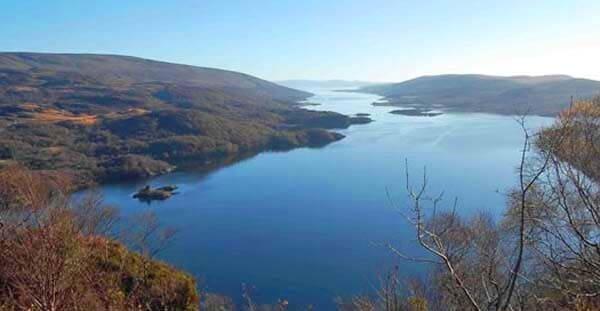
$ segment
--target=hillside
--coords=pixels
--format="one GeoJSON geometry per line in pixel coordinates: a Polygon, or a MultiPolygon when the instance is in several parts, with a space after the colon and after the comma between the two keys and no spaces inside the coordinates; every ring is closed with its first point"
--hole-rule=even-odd
{"type": "Polygon", "coordinates": [[[591,80],[574,78],[562,75],[542,76],[517,76],[505,77],[478,75],[441,75],[437,76],[426,76],[399,83],[363,87],[359,91],[383,95],[388,101],[386,105],[444,109],[452,111],[497,113],[502,114],[520,114],[525,113],[548,116],[554,116],[567,107],[571,101],[571,96],[575,99],[589,98],[600,93],[600,82],[591,80]]]}
{"type": "Polygon", "coordinates": [[[170,83],[191,87],[221,89],[236,88],[280,100],[292,100],[303,99],[311,94],[288,88],[244,74],[230,71],[169,63],[127,56],[83,54],[51,54],[29,53],[0,53],[0,68],[5,73],[12,71],[20,71],[58,73],[69,75],[77,75],[94,80],[100,83],[116,87],[129,87],[143,83],[170,83]]]}
{"type": "Polygon", "coordinates": [[[73,171],[83,182],[142,177],[166,172],[182,161],[193,161],[202,166],[210,166],[225,160],[265,150],[283,150],[301,146],[320,146],[342,138],[340,134],[330,132],[324,129],[343,128],[351,124],[369,122],[364,118],[350,118],[336,113],[307,111],[296,107],[295,102],[311,95],[244,74],[228,71],[167,63],[126,56],[71,54],[0,53],[0,162],[16,161],[35,169],[73,171]]]}

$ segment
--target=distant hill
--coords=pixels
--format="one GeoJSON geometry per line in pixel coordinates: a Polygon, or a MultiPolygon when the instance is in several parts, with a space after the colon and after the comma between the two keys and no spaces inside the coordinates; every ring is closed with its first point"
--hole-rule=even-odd
{"type": "Polygon", "coordinates": [[[112,86],[130,86],[142,83],[170,83],[202,88],[236,88],[277,99],[288,100],[302,99],[311,95],[309,93],[291,89],[245,74],[224,70],[169,63],[128,56],[85,54],[52,54],[30,53],[0,53],[0,70],[7,71],[41,71],[78,75],[112,86]]]}
{"type": "Polygon", "coordinates": [[[320,146],[344,137],[325,129],[347,127],[351,124],[368,122],[369,118],[351,118],[337,113],[308,111],[299,108],[295,102],[306,98],[312,94],[282,86],[244,74],[236,72],[168,63],[126,56],[71,54],[0,53],[0,164],[17,161],[31,168],[43,170],[68,170],[80,177],[83,182],[142,177],[169,171],[176,164],[186,161],[197,162],[196,167],[208,166],[265,150],[282,150],[302,146],[320,146]]]}
{"type": "Polygon", "coordinates": [[[284,80],[282,81],[276,81],[276,83],[292,88],[300,89],[307,90],[305,89],[326,88],[338,88],[342,89],[349,88],[355,88],[367,86],[376,84],[373,82],[361,81],[339,80],[284,80]]]}
{"type": "Polygon", "coordinates": [[[564,75],[536,76],[512,76],[508,77],[477,75],[440,75],[436,76],[426,76],[399,83],[361,87],[360,91],[382,95],[388,100],[387,105],[445,109],[452,111],[477,112],[484,112],[504,114],[520,114],[525,113],[549,116],[554,116],[569,105],[572,97],[576,99],[587,98],[600,94],[600,81],[575,78],[564,75]]]}

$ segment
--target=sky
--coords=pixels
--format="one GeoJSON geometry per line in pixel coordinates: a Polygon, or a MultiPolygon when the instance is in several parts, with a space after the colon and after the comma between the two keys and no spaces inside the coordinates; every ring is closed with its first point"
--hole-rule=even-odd
{"type": "Polygon", "coordinates": [[[600,80],[600,0],[526,0],[480,1],[322,0],[170,0],[106,0],[102,1],[64,0],[0,0],[0,51],[14,51],[72,53],[100,53],[128,55],[179,63],[239,71],[270,80],[301,79],[335,79],[381,81],[401,81],[424,75],[455,73],[473,73],[499,75],[524,75],[563,74],[600,80]]]}

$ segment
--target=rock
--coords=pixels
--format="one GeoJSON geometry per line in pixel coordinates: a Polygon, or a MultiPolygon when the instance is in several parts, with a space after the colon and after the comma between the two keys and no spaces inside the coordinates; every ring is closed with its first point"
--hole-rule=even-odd
{"type": "Polygon", "coordinates": [[[174,192],[177,188],[177,186],[173,185],[161,187],[153,189],[147,184],[144,188],[140,189],[137,193],[132,196],[142,201],[146,201],[149,202],[155,200],[165,200],[169,198],[174,194],[177,194],[174,192]]]}
{"type": "Polygon", "coordinates": [[[164,186],[156,189],[158,190],[170,192],[172,192],[178,189],[179,188],[175,185],[167,185],[169,186],[164,186]]]}

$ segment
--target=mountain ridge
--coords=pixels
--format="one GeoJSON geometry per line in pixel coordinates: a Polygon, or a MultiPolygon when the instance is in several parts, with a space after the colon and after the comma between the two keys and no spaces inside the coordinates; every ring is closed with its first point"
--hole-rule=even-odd
{"type": "Polygon", "coordinates": [[[406,106],[430,109],[443,109],[460,112],[484,112],[504,114],[518,114],[527,113],[548,116],[554,116],[569,105],[572,97],[578,99],[589,98],[600,93],[600,81],[573,77],[566,75],[518,76],[495,76],[475,74],[446,74],[425,76],[398,83],[385,84],[363,87],[358,91],[377,94],[385,97],[387,103],[377,103],[377,105],[406,106]]]}
{"type": "Polygon", "coordinates": [[[311,95],[310,93],[289,88],[243,73],[227,70],[167,62],[124,55],[98,54],[52,53],[10,52],[0,52],[0,69],[27,70],[38,68],[44,68],[50,70],[73,72],[89,75],[104,82],[110,82],[113,78],[120,83],[161,82],[184,83],[197,87],[226,87],[234,84],[241,88],[263,88],[265,93],[270,91],[275,99],[290,100],[302,99],[311,95]]]}

